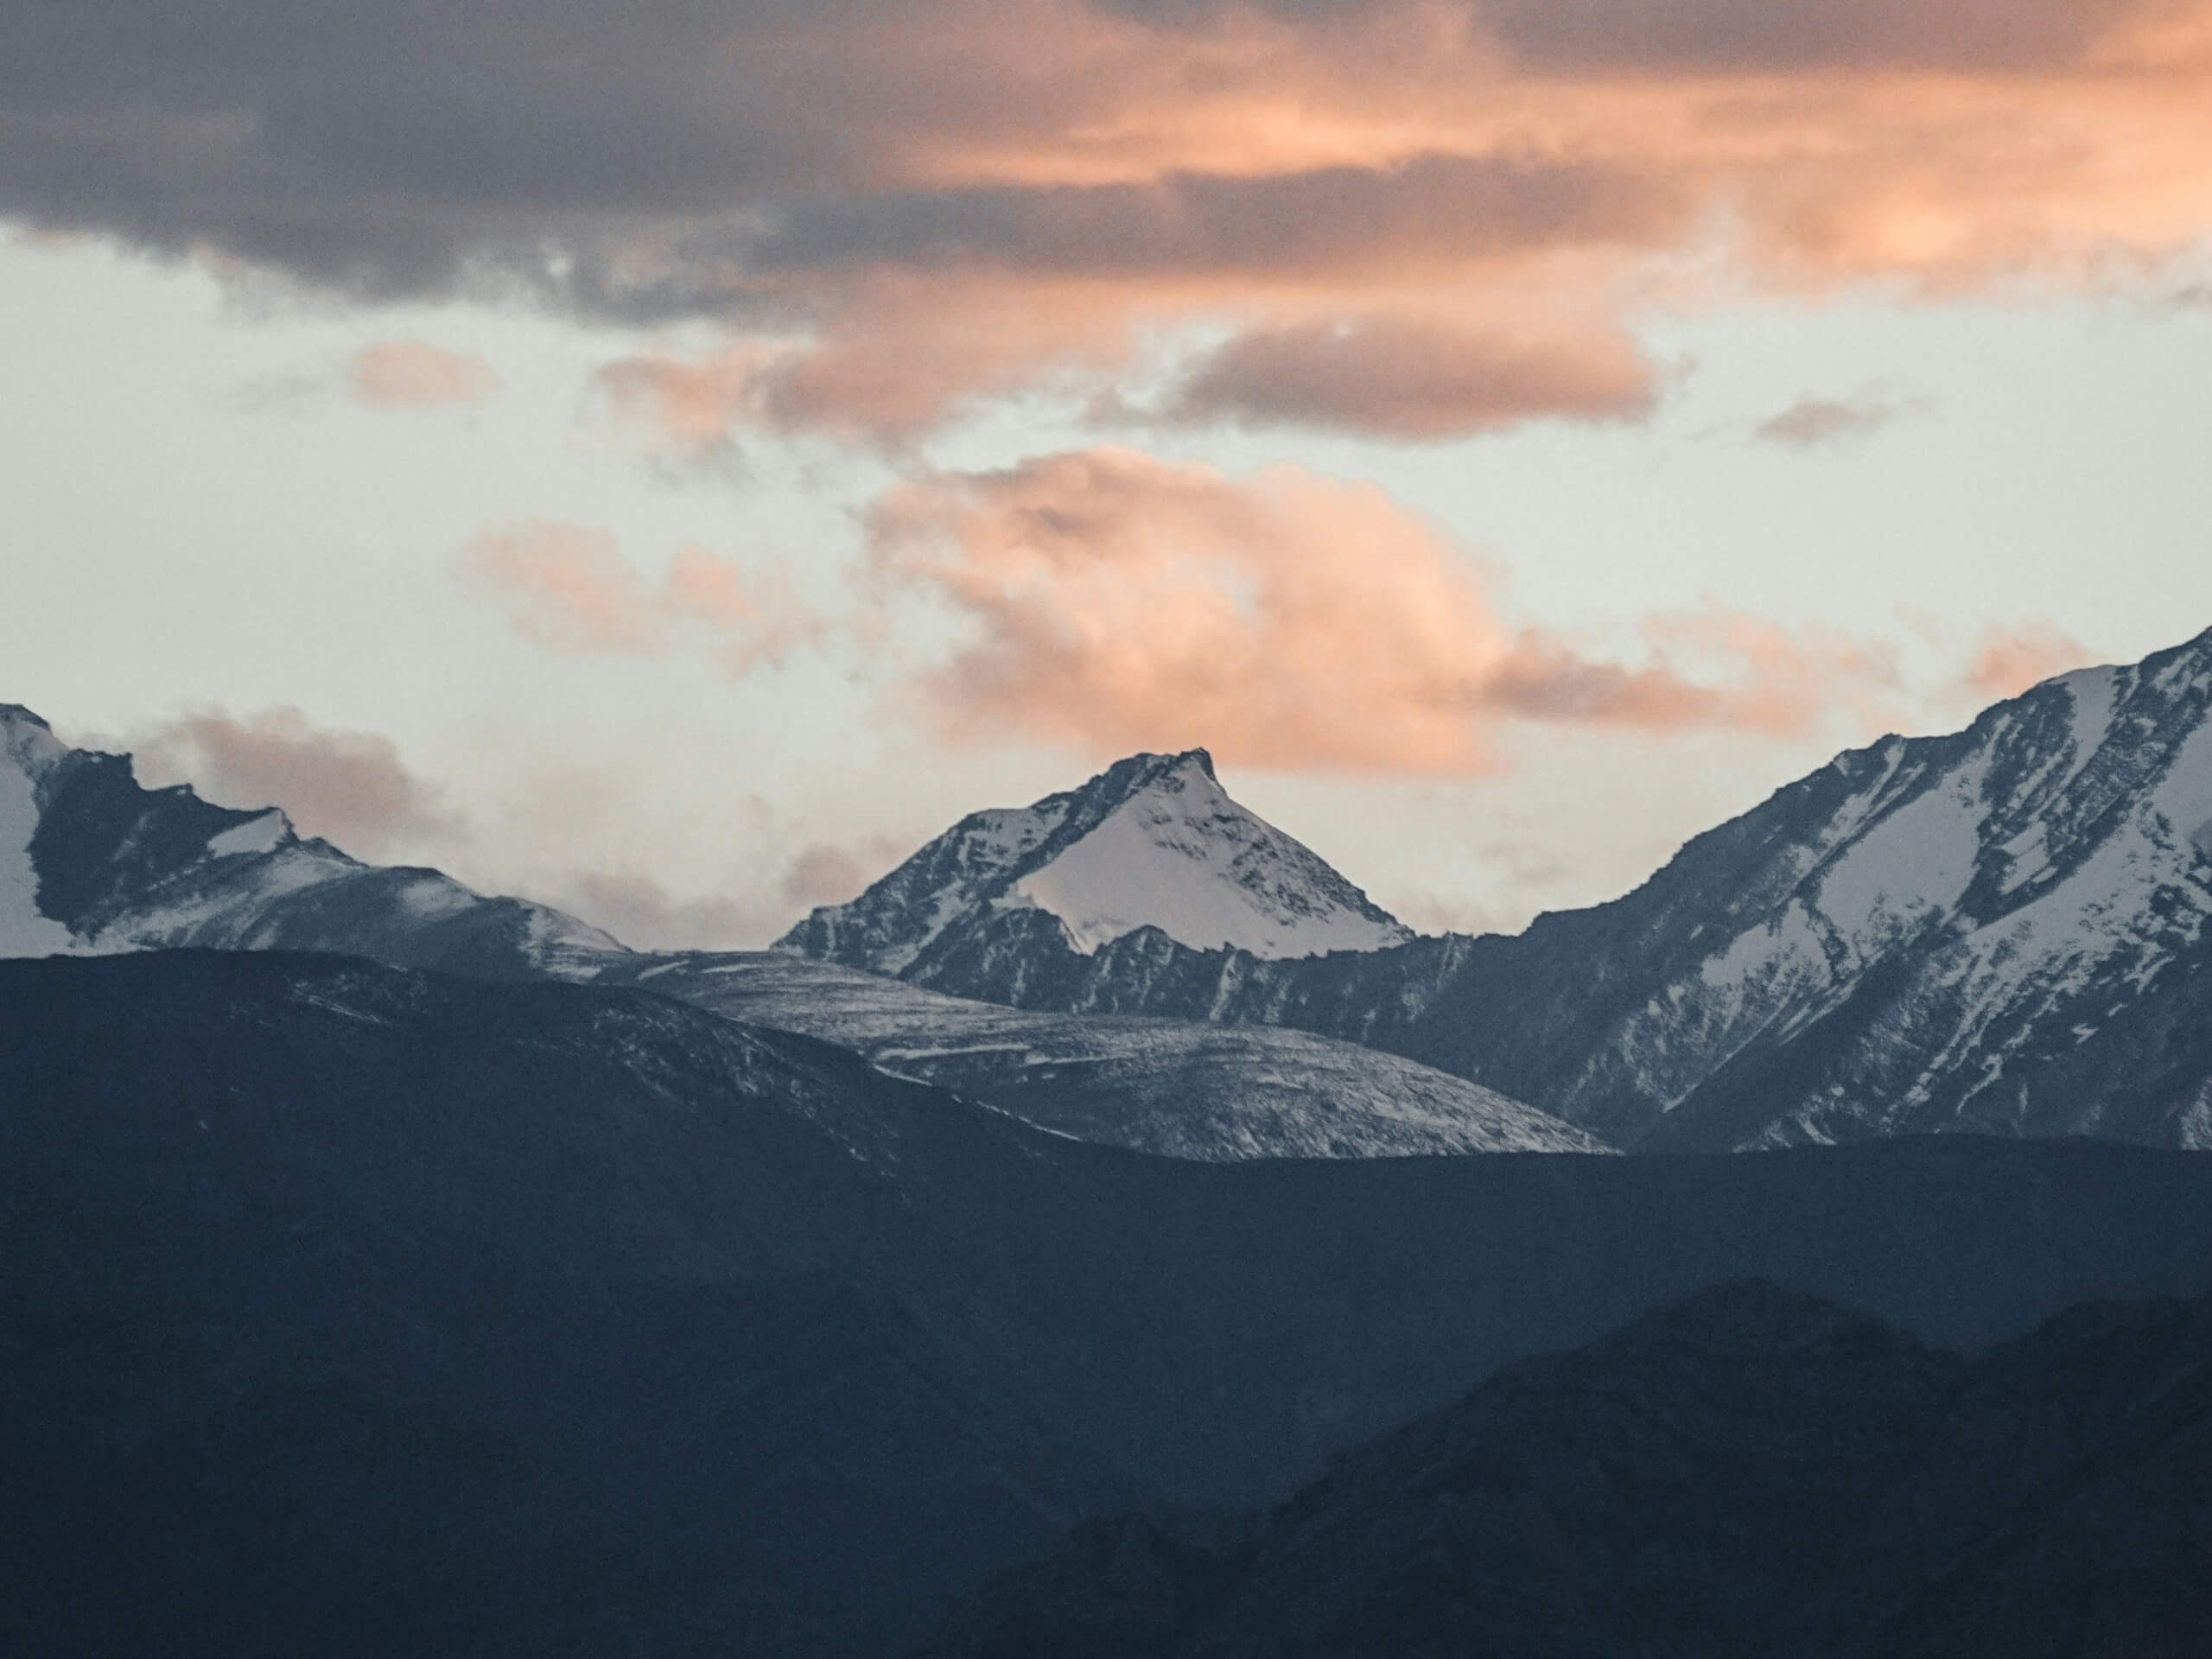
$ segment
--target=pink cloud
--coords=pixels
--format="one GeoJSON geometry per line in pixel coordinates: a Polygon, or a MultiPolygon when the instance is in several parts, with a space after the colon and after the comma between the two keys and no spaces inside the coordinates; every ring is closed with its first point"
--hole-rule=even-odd
{"type": "Polygon", "coordinates": [[[759,664],[780,662],[792,650],[820,635],[820,621],[796,596],[774,583],[746,581],[734,568],[695,545],[679,546],[658,587],[630,564],[612,532],[590,527],[536,519],[516,528],[480,535],[465,555],[464,569],[500,601],[518,633],[547,649],[575,654],[658,655],[702,639],[729,673],[741,676],[759,664]]]}
{"type": "Polygon", "coordinates": [[[302,835],[324,837],[358,856],[374,859],[399,846],[451,838],[460,828],[436,789],[409,771],[391,740],[378,734],[319,728],[296,708],[283,707],[238,717],[218,709],[199,709],[126,738],[142,781],[152,786],[189,780],[209,800],[239,808],[281,805],[302,835]]]}
{"type": "Polygon", "coordinates": [[[1418,439],[1456,437],[1544,417],[1614,420],[1637,419],[1650,412],[1657,392],[1653,366],[1625,334],[1601,327],[1548,339],[1471,330],[1417,319],[1382,317],[1258,328],[1236,336],[1203,358],[1173,392],[1168,412],[1183,422],[1219,419],[1303,424],[1418,439]]]}
{"type": "Polygon", "coordinates": [[[2047,678],[2088,664],[2093,659],[2086,646],[2047,622],[2030,621],[2014,629],[1993,626],[1986,630],[1964,677],[1967,687],[1988,702],[2012,697],[2047,678]]]}
{"type": "Polygon", "coordinates": [[[1726,612],[1652,620],[1645,627],[1649,661],[1633,666],[1591,657],[1554,636],[1508,628],[1496,615],[1474,567],[1435,529],[1376,490],[1281,467],[1243,480],[1114,448],[1041,457],[1000,473],[933,474],[899,486],[877,504],[869,524],[877,570],[949,604],[971,627],[967,645],[923,683],[929,710],[952,737],[1032,736],[1100,753],[1206,744],[1237,765],[1446,775],[1498,766],[1497,728],[1506,720],[1796,735],[1891,683],[1895,671],[1879,652],[1796,637],[1777,626],[1726,612]]]}
{"type": "Polygon", "coordinates": [[[616,537],[604,530],[535,519],[517,528],[482,534],[470,545],[469,563],[503,600],[513,626],[525,638],[549,649],[574,652],[645,653],[658,645],[664,621],[651,590],[623,556],[616,537]]]}
{"type": "Polygon", "coordinates": [[[481,404],[498,392],[505,383],[480,355],[448,353],[416,340],[378,341],[362,349],[350,362],[345,373],[347,388],[357,399],[373,407],[415,409],[481,404]]]}
{"type": "MultiPolygon", "coordinates": [[[[991,398],[1080,382],[1081,398],[1117,391],[1162,340],[1193,353],[1184,411],[1231,420],[1317,419],[1388,435],[1482,429],[1515,415],[1616,417],[1621,398],[1573,381],[1565,397],[1491,397],[1459,369],[1416,373],[1402,332],[1361,321],[1418,315],[1443,339],[1508,339],[1553,307],[1586,322],[1590,357],[1644,316],[1860,289],[1888,299],[2141,282],[2202,242],[2212,209],[2212,0],[1033,0],[705,7],[656,0],[592,16],[575,7],[519,7],[493,31],[417,6],[373,13],[357,46],[309,30],[276,41],[245,15],[208,18],[191,54],[154,54],[125,88],[107,70],[137,52],[125,20],[62,7],[28,11],[9,42],[22,69],[0,175],[25,222],[274,267],[351,296],[533,294],[556,308],[623,321],[741,321],[737,356],[622,369],[608,383],[695,443],[739,423],[897,441],[991,398]],[[1197,349],[1228,334],[1245,343],[1217,360],[1197,349]]],[[[356,365],[362,394],[391,404],[464,401],[482,384],[467,360],[394,341],[356,365]]]]}

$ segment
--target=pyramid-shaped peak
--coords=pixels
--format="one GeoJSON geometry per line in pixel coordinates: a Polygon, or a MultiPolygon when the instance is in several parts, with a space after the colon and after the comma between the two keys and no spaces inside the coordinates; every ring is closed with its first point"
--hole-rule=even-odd
{"type": "Polygon", "coordinates": [[[780,942],[784,946],[880,972],[906,973],[925,957],[1020,912],[1054,918],[1065,944],[1082,955],[1149,927],[1193,950],[1233,949],[1271,959],[1401,944],[1411,933],[1309,849],[1235,802],[1221,785],[1208,750],[1195,748],[1171,753],[1140,753],[1117,761],[1077,788],[1020,807],[972,813],[849,905],[821,908],[780,942]]]}

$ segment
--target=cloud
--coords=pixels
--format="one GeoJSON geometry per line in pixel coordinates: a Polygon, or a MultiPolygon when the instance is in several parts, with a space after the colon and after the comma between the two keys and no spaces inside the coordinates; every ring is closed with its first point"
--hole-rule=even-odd
{"type": "Polygon", "coordinates": [[[1967,689],[1986,701],[1998,701],[2014,696],[2047,678],[2086,665],[2093,660],[2088,649],[2048,622],[2029,621],[2014,629],[1993,626],[1986,630],[1963,680],[1967,689]]]}
{"type": "Polygon", "coordinates": [[[478,355],[448,353],[418,340],[397,340],[376,342],[363,348],[349,363],[345,375],[347,390],[360,402],[378,408],[422,408],[480,405],[499,392],[504,383],[484,359],[478,355]]]}
{"type": "Polygon", "coordinates": [[[628,946],[644,950],[705,950],[755,948],[774,934],[780,914],[738,899],[718,895],[678,899],[650,876],[636,873],[578,872],[552,885],[553,902],[609,932],[628,946]]]}
{"type": "Polygon", "coordinates": [[[2203,238],[2212,213],[2212,0],[1044,0],[1017,9],[988,0],[643,0],[618,10],[567,0],[512,0],[496,16],[384,0],[119,0],[91,8],[0,0],[0,214],[48,232],[91,232],[362,298],[524,297],[581,317],[709,320],[748,345],[719,378],[631,377],[632,390],[698,442],[716,420],[882,441],[957,416],[980,400],[1071,387],[1082,399],[1117,390],[1157,341],[1237,343],[1191,364],[1185,417],[1308,421],[1390,436],[1489,429],[1514,411],[1611,420],[1635,391],[1617,372],[1559,382],[1549,346],[1516,395],[1492,345],[1543,319],[1585,369],[1626,367],[1618,339],[1640,315],[1865,288],[1901,299],[2052,283],[2093,288],[2139,281],[2203,238]],[[1430,374],[1408,361],[1408,317],[1451,351],[1430,374]]]}
{"type": "Polygon", "coordinates": [[[440,791],[408,771],[391,740],[377,734],[319,728],[296,708],[280,707],[239,717],[215,709],[199,709],[126,738],[142,781],[153,787],[188,781],[210,801],[241,808],[281,805],[302,836],[324,837],[357,856],[374,860],[398,848],[452,839],[460,833],[459,821],[445,806],[440,791]]]}
{"type": "Polygon", "coordinates": [[[501,602],[518,633],[548,650],[575,655],[658,655],[701,640],[731,674],[742,675],[758,664],[779,663],[793,650],[819,636],[822,623],[793,595],[780,588],[742,579],[734,569],[695,545],[679,545],[658,587],[649,582],[623,556],[617,538],[606,530],[539,519],[477,537],[463,556],[463,571],[501,602]]]}
{"type": "Polygon", "coordinates": [[[803,849],[791,860],[781,883],[780,891],[785,899],[803,908],[845,903],[860,895],[872,879],[858,857],[842,848],[828,845],[813,845],[803,849]]]}
{"type": "Polygon", "coordinates": [[[1752,433],[1760,441],[1802,448],[1826,447],[1867,436],[1907,415],[1927,407],[1924,399],[1892,395],[1872,386],[1837,399],[1808,394],[1761,423],[1752,433]]]}
{"type": "Polygon", "coordinates": [[[893,489],[869,518],[872,557],[880,576],[939,601],[969,626],[965,645],[922,683],[925,706],[951,738],[1030,736],[1102,754],[1206,744],[1235,765],[1420,774],[1471,773],[1500,764],[1495,730],[1501,721],[1800,734],[1895,677],[1883,655],[1837,642],[1804,641],[1772,625],[1722,611],[1646,624],[1647,662],[1633,666],[1590,656],[1554,635],[1510,629],[1497,618],[1473,566],[1433,527],[1374,489],[1281,467],[1239,481],[1203,467],[1175,467],[1128,450],[1103,448],[1039,458],[998,473],[928,474],[893,489]]]}
{"type": "Polygon", "coordinates": [[[2081,62],[2094,45],[2119,24],[2153,10],[2139,0],[1961,0],[1936,7],[1909,0],[1489,0],[1486,10],[1503,41],[1522,60],[1553,69],[1676,68],[1699,72],[1941,69],[1957,72],[2062,68],[2081,62]]]}
{"type": "Polygon", "coordinates": [[[651,590],[622,556],[617,537],[605,530],[535,519],[514,529],[483,533],[470,545],[468,564],[504,601],[512,623],[520,635],[549,649],[575,653],[645,653],[658,648],[664,621],[651,590]]]}
{"type": "Polygon", "coordinates": [[[1560,162],[1510,156],[1425,154],[1383,165],[1298,168],[1253,177],[1192,170],[1141,183],[1006,187],[855,195],[810,200],[770,219],[745,247],[749,267],[769,272],[880,266],[1012,269],[1052,276],[1149,279],[1364,271],[1411,263],[1431,264],[1592,243],[1646,244],[1678,232],[1693,205],[1663,178],[1628,163],[1560,162]]]}
{"type": "MultiPolygon", "coordinates": [[[[761,870],[738,873],[736,893],[678,898],[652,876],[635,872],[575,872],[550,883],[551,900],[609,931],[632,947],[649,950],[759,949],[778,938],[816,905],[841,903],[857,896],[871,878],[861,859],[842,847],[813,843],[789,856],[779,877],[761,870]]],[[[876,852],[878,869],[897,855],[876,852]]]]}
{"type": "Polygon", "coordinates": [[[1545,416],[1627,421],[1648,415],[1657,398],[1654,369],[1630,338],[1608,327],[1551,340],[1470,333],[1451,326],[1404,319],[1375,318],[1350,322],[1256,329],[1236,336],[1205,356],[1169,396],[1166,416],[1184,423],[1226,418],[1250,424],[1283,423],[1418,439],[1459,437],[1545,416]]]}

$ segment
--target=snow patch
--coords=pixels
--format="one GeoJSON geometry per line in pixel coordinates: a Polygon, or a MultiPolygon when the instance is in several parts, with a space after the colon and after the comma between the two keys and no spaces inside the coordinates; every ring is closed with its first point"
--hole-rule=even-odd
{"type": "Polygon", "coordinates": [[[2076,671],[2056,677],[2056,683],[2066,687],[2072,699],[2071,741],[2075,769],[2085,764],[2102,745],[2108,733],[2115,702],[2118,670],[2108,665],[2076,671]]]}
{"type": "Polygon", "coordinates": [[[280,810],[273,809],[212,837],[207,843],[208,853],[216,857],[270,854],[293,833],[289,821],[280,810]]]}
{"type": "MultiPolygon", "coordinates": [[[[23,742],[24,758],[17,760],[15,728],[6,728],[7,747],[0,750],[0,957],[41,957],[69,950],[74,943],[67,929],[40,912],[36,904],[38,879],[28,849],[39,822],[34,781],[24,760],[35,764],[29,735],[23,742]]],[[[35,732],[54,740],[39,727],[35,732]]]]}
{"type": "Polygon", "coordinates": [[[1878,924],[1955,907],[1972,881],[1979,854],[1983,816],[1979,797],[1987,760],[1982,758],[1885,816],[1837,860],[1821,881],[1816,901],[1820,910],[1853,944],[1870,942],[1878,924]]]}

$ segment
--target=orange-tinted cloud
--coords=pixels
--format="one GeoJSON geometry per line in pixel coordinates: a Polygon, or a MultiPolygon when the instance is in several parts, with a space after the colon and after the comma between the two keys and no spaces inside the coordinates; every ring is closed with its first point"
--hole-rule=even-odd
{"type": "Polygon", "coordinates": [[[482,404],[499,391],[504,383],[482,356],[447,352],[416,340],[378,341],[362,349],[348,364],[345,381],[352,395],[365,404],[381,408],[425,408],[482,404]]]}
{"type": "MultiPolygon", "coordinates": [[[[1033,0],[779,1],[728,6],[646,0],[601,17],[557,0],[518,0],[493,29],[396,0],[289,12],[287,28],[216,0],[181,0],[166,10],[32,8],[16,19],[0,91],[0,213],[56,231],[97,229],[168,251],[200,250],[357,296],[530,295],[582,315],[726,324],[738,356],[621,371],[608,384],[695,445],[743,423],[876,440],[905,437],[988,399],[1059,388],[1182,418],[1314,420],[1389,436],[1485,429],[1521,416],[1616,417],[1622,381],[1532,372],[1500,397],[1497,354],[1468,344],[1535,335],[1577,364],[1622,365],[1621,335],[1656,306],[1683,313],[1775,293],[1815,299],[1859,287],[1892,297],[2132,282],[2212,234],[2212,0],[1033,0]],[[1455,371],[1411,373],[1407,321],[1454,349],[1455,371]]],[[[467,379],[424,360],[362,365],[367,395],[404,404],[465,396],[467,379]]]]}
{"type": "Polygon", "coordinates": [[[2015,628],[1987,627],[1965,677],[1966,687],[1989,702],[2012,697],[2047,678],[2086,665],[2094,659],[2085,645],[2047,622],[2031,621],[2015,628]]]}
{"type": "Polygon", "coordinates": [[[1627,334],[1601,327],[1550,340],[1478,332],[1416,320],[1386,317],[1254,329],[1206,353],[1173,391],[1165,414],[1182,423],[1218,419],[1325,427],[1415,439],[1455,437],[1543,417],[1630,420],[1649,413],[1658,394],[1653,366],[1627,334]]]}
{"type": "Polygon", "coordinates": [[[240,809],[281,805],[302,836],[325,837],[356,856],[375,859],[398,847],[452,837],[459,829],[435,788],[409,772],[391,740],[378,734],[317,728],[296,708],[282,707],[240,717],[216,709],[200,709],[126,739],[142,782],[152,786],[189,781],[208,799],[240,809]]]}
{"type": "Polygon", "coordinates": [[[1473,567],[1435,529],[1375,490],[1282,467],[1243,481],[1115,448],[1044,457],[1001,472],[923,476],[887,493],[870,517],[871,543],[879,572],[948,602],[972,627],[966,646],[924,684],[931,709],[950,735],[1042,737],[1099,753],[1206,744],[1237,765],[1440,774],[1475,772],[1497,765],[1496,727],[1506,720],[1801,734],[1893,672],[1878,653],[1796,639],[1778,627],[1726,613],[1655,620],[1647,631],[1651,661],[1636,667],[1591,658],[1554,637],[1510,630],[1497,618],[1473,567]]]}
{"type": "MultiPolygon", "coordinates": [[[[1541,417],[1614,420],[1649,404],[1651,383],[1628,325],[1652,301],[1692,310],[1763,291],[1818,296],[1866,284],[1904,297],[2030,283],[2111,284],[2212,234],[2212,6],[2204,0],[1980,0],[1934,8],[1894,0],[1625,0],[1090,5],[1046,0],[1019,17],[977,3],[844,14],[802,8],[747,38],[753,66],[776,66],[776,108],[801,131],[812,130],[805,88],[840,114],[838,166],[761,193],[725,228],[672,237],[645,270],[667,310],[733,312],[747,321],[730,354],[616,365],[607,384],[690,445],[744,426],[900,441],[992,397],[1066,389],[1128,420],[1313,423],[1389,437],[1461,435],[1541,417]]],[[[1836,436],[1873,416],[1850,398],[1776,421],[1771,437],[1836,436]]]]}
{"type": "Polygon", "coordinates": [[[484,533],[472,543],[467,559],[474,572],[489,583],[504,602],[515,629],[525,638],[550,649],[577,652],[644,653],[656,647],[664,622],[651,590],[623,556],[616,537],[604,530],[536,519],[512,530],[484,533]]]}
{"type": "Polygon", "coordinates": [[[728,671],[740,676],[760,662],[776,662],[819,633],[819,621],[781,588],[747,583],[733,568],[694,545],[679,546],[658,586],[651,583],[623,556],[617,538],[605,530],[536,519],[518,527],[480,535],[467,551],[463,569],[499,598],[520,635],[549,649],[578,654],[656,654],[701,636],[728,671]]]}

